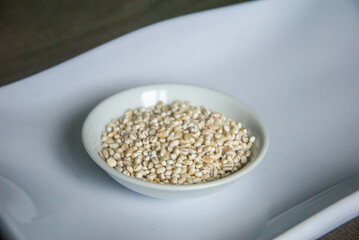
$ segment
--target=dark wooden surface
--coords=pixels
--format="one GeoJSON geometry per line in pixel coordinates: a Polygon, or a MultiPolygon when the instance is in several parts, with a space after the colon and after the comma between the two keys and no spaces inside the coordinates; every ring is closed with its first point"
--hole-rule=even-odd
{"type": "Polygon", "coordinates": [[[241,2],[237,0],[145,0],[140,1],[136,0],[127,1],[121,0],[106,0],[102,1],[96,0],[77,1],[73,0],[0,0],[0,86],[10,83],[48,68],[115,38],[137,29],[159,21],[190,13],[241,2]]]}
{"type": "MultiPolygon", "coordinates": [[[[159,21],[190,13],[232,4],[245,1],[246,0],[144,0],[140,1],[136,0],[129,1],[119,0],[88,0],[84,1],[66,0],[0,0],[0,86],[11,83],[41,71],[64,61],[115,38],[132,31],[159,21]]],[[[321,240],[344,239],[359,239],[359,217],[325,235],[321,240]]]]}
{"type": "Polygon", "coordinates": [[[359,238],[359,217],[356,218],[341,226],[332,231],[320,238],[320,240],[358,240],[359,238]]]}

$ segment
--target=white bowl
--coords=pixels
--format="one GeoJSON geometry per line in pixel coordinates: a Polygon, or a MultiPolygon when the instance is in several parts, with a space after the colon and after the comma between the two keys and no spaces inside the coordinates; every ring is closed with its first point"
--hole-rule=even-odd
{"type": "Polygon", "coordinates": [[[200,87],[188,85],[170,84],[164,84],[162,85],[152,85],[135,88],[124,91],[114,95],[106,99],[99,104],[90,112],[85,121],[82,130],[82,137],[83,143],[88,153],[95,162],[115,180],[126,187],[139,193],[153,197],[169,199],[187,198],[201,196],[221,190],[255,168],[263,158],[268,148],[268,137],[265,129],[258,117],[250,107],[238,100],[225,94],[212,90],[200,87]],[[106,124],[112,120],[121,117],[125,110],[129,108],[133,108],[148,107],[156,104],[160,100],[169,103],[175,100],[188,100],[192,101],[194,105],[201,105],[213,110],[242,123],[244,127],[248,129],[248,133],[256,137],[256,141],[252,148],[252,155],[249,162],[246,166],[235,173],[221,179],[205,183],[186,185],[176,185],[152,183],[131,177],[125,175],[108,166],[100,155],[101,149],[101,142],[100,138],[106,124]]]}

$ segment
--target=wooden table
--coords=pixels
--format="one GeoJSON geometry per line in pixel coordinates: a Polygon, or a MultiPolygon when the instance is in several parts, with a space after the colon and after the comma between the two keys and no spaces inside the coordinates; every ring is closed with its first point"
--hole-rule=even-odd
{"type": "Polygon", "coordinates": [[[42,1],[38,0],[31,1],[23,0],[2,0],[0,6],[0,86],[13,82],[46,69],[80,54],[97,46],[127,33],[148,25],[167,19],[186,14],[241,2],[234,0],[203,0],[199,1],[185,0],[176,1],[172,0],[117,1],[113,0],[102,1],[92,0],[83,1],[61,0],[42,1]]]}

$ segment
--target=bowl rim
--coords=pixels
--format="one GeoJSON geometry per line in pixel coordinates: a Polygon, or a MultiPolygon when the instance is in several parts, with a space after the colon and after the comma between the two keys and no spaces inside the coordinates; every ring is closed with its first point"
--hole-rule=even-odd
{"type": "Polygon", "coordinates": [[[149,84],[127,89],[116,93],[104,99],[93,108],[86,117],[81,130],[82,141],[85,149],[95,163],[109,174],[126,182],[148,188],[153,189],[171,191],[190,191],[204,189],[231,183],[253,170],[263,159],[268,149],[269,143],[269,139],[267,131],[265,128],[261,119],[253,109],[245,103],[234,97],[225,93],[205,87],[189,84],[168,83],[166,84],[149,84]],[[223,178],[204,183],[183,185],[162,184],[149,182],[129,176],[119,172],[113,168],[110,167],[89,145],[85,137],[85,129],[89,122],[91,116],[94,115],[96,110],[102,107],[107,102],[123,94],[128,93],[149,90],[154,90],[159,88],[175,87],[196,88],[203,91],[203,90],[214,93],[223,95],[226,97],[231,99],[245,107],[256,119],[259,125],[259,129],[263,134],[263,146],[257,157],[249,162],[246,166],[238,171],[223,178]]]}

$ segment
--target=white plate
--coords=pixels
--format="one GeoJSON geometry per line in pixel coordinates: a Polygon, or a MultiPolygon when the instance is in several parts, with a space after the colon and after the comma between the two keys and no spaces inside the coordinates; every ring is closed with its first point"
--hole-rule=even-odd
{"type": "MultiPolygon", "coordinates": [[[[276,236],[304,219],[289,214],[285,226],[272,225],[271,232],[265,225],[275,222],[276,217],[336,184],[359,174],[359,127],[359,93],[359,44],[359,14],[357,1],[311,0],[297,1],[269,0],[248,3],[190,15],[150,26],[120,38],[46,71],[0,89],[0,188],[1,228],[16,239],[250,239],[263,234],[276,236]],[[81,126],[90,109],[101,100],[114,93],[136,86],[163,82],[190,83],[219,90],[242,100],[252,107],[263,118],[271,138],[271,144],[265,159],[256,169],[228,188],[215,194],[200,198],[180,201],[165,201],[142,196],[120,186],[90,160],[81,143],[81,126]]],[[[331,195],[315,207],[307,207],[302,217],[308,217],[343,197],[358,190],[358,184],[353,180],[344,195],[331,195]]],[[[325,222],[317,222],[321,229],[331,230],[325,222]]]]}

